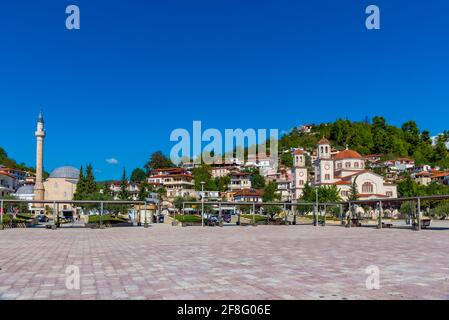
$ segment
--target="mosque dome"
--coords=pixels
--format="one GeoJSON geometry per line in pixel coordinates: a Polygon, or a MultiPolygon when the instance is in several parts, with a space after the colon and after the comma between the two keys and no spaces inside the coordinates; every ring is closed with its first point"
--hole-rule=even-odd
{"type": "Polygon", "coordinates": [[[34,194],[34,185],[25,185],[16,190],[16,194],[19,195],[25,195],[34,194]]]}
{"type": "Polygon", "coordinates": [[[74,179],[78,179],[79,177],[80,171],[76,168],[69,166],[63,166],[65,167],[60,167],[52,171],[49,177],[50,178],[59,178],[74,179]]]}

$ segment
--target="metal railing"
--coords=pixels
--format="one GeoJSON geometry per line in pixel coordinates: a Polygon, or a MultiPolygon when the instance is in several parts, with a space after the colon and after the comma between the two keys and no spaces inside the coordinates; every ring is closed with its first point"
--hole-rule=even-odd
{"type": "MultiPolygon", "coordinates": [[[[221,214],[221,205],[236,206],[252,206],[253,224],[255,221],[255,212],[257,207],[269,206],[273,205],[282,206],[283,208],[290,207],[293,212],[294,218],[297,218],[294,209],[295,207],[306,206],[314,208],[313,209],[314,218],[313,225],[320,225],[319,216],[319,209],[320,207],[324,208],[325,213],[328,206],[335,206],[339,207],[341,222],[341,224],[351,228],[351,221],[355,216],[355,210],[357,205],[374,205],[374,206],[378,212],[377,223],[377,228],[382,229],[384,225],[383,221],[384,209],[385,206],[399,204],[406,202],[416,202],[416,215],[414,223],[415,230],[421,230],[423,217],[422,206],[422,201],[434,201],[449,200],[449,195],[434,195],[432,196],[422,196],[398,198],[379,198],[360,200],[332,202],[328,203],[316,202],[237,202],[222,201],[210,202],[205,201],[203,204],[209,206],[219,206],[219,214],[221,214]],[[346,207],[349,214],[345,217],[343,208],[346,207]]],[[[198,205],[202,202],[196,201],[183,202],[183,211],[186,205],[198,205]]],[[[323,216],[324,221],[321,221],[322,225],[326,223],[326,213],[323,216]]]]}
{"type": "MultiPolygon", "coordinates": [[[[100,217],[99,222],[101,228],[103,224],[104,206],[109,204],[112,205],[143,205],[145,214],[145,227],[149,226],[148,225],[147,218],[148,207],[148,203],[145,201],[123,201],[119,200],[115,201],[111,200],[107,200],[103,201],[99,200],[69,200],[71,201],[63,200],[34,200],[12,199],[0,199],[0,226],[4,225],[3,224],[3,215],[5,214],[4,210],[5,204],[11,203],[16,204],[22,203],[29,204],[33,204],[52,205],[52,213],[53,217],[51,222],[52,228],[55,228],[57,224],[59,213],[59,204],[74,205],[89,205],[98,204],[100,207],[99,213],[100,217]]],[[[35,210],[45,210],[45,206],[41,208],[35,208],[35,210]]],[[[152,219],[150,221],[152,224],[152,219]]]]}

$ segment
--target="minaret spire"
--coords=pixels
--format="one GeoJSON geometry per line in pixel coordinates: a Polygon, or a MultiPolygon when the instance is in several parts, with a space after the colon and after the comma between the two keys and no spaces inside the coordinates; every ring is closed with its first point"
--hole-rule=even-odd
{"type": "MultiPolygon", "coordinates": [[[[37,123],[37,128],[35,132],[36,142],[36,177],[34,191],[35,196],[34,200],[40,200],[40,201],[44,200],[44,196],[45,192],[43,182],[43,147],[45,135],[44,125],[44,121],[42,111],[39,112],[37,123]]],[[[36,204],[36,208],[44,208],[43,204],[36,204]]]]}

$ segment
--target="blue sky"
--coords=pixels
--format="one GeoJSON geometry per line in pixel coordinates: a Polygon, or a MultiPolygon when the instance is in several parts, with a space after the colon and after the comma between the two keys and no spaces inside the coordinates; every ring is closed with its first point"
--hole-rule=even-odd
{"type": "Polygon", "coordinates": [[[162,150],[168,154],[174,143],[169,141],[171,130],[178,128],[192,128],[192,120],[201,120],[204,128],[278,128],[281,132],[303,123],[332,121],[340,117],[360,120],[380,114],[396,126],[412,118],[434,134],[448,128],[449,108],[449,49],[448,2],[443,0],[301,1],[260,1],[228,0],[100,1],[96,0],[50,1],[16,0],[0,4],[0,103],[2,128],[0,143],[14,159],[35,166],[35,123],[39,109],[43,109],[46,122],[45,168],[48,172],[59,166],[92,163],[98,179],[119,178],[124,166],[129,171],[143,165],[153,151],[162,150]],[[365,7],[374,3],[381,8],[381,31],[368,31],[365,27],[365,7]],[[70,4],[79,5],[81,12],[81,31],[65,30],[65,7],[70,4]],[[105,161],[110,158],[118,159],[118,164],[112,165],[105,161]]]}

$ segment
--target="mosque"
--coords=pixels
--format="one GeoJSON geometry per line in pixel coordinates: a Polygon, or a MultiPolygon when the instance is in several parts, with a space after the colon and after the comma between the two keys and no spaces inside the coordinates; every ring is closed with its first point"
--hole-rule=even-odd
{"type": "MultiPolygon", "coordinates": [[[[36,141],[36,177],[35,184],[33,189],[29,186],[23,186],[24,190],[18,190],[17,193],[30,194],[32,189],[34,193],[34,200],[47,201],[50,203],[36,203],[32,209],[33,213],[45,213],[45,206],[49,206],[53,200],[65,200],[69,201],[73,200],[80,173],[78,169],[70,166],[65,166],[54,169],[45,181],[43,179],[43,153],[44,139],[46,135],[44,128],[44,120],[42,112],[40,112],[38,118],[37,125],[37,129],[35,133],[36,141]]],[[[59,209],[59,213],[61,213],[65,216],[73,216],[76,210],[75,208],[69,204],[63,204],[59,209]]]]}

